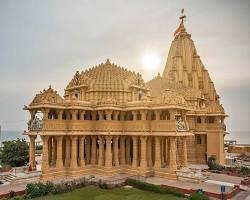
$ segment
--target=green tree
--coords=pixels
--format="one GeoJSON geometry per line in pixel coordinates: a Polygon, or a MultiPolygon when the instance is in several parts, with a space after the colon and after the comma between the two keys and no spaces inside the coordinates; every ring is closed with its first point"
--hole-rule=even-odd
{"type": "Polygon", "coordinates": [[[24,165],[28,162],[29,158],[29,147],[25,139],[20,140],[19,138],[16,140],[15,140],[3,142],[3,147],[0,153],[0,160],[3,165],[9,165],[13,167],[23,166],[24,165]]]}

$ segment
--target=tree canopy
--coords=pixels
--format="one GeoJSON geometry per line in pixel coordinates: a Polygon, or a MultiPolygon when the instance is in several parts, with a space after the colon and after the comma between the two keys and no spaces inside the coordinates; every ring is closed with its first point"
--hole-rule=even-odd
{"type": "Polygon", "coordinates": [[[29,147],[25,139],[20,140],[19,138],[16,140],[7,141],[3,142],[3,147],[1,151],[0,152],[0,160],[2,165],[9,165],[13,167],[23,166],[24,165],[28,162],[29,158],[29,147]]]}

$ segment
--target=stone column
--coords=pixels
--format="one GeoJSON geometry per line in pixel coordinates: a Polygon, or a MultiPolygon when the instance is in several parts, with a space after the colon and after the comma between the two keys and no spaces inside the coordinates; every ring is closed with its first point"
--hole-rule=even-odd
{"type": "Polygon", "coordinates": [[[41,136],[41,137],[43,141],[43,149],[42,153],[43,151],[42,155],[43,153],[42,160],[42,172],[43,172],[49,169],[49,164],[48,153],[49,155],[48,148],[48,144],[49,136],[41,136]]]}
{"type": "Polygon", "coordinates": [[[30,140],[29,151],[29,162],[32,168],[32,170],[35,170],[36,168],[35,153],[35,140],[37,136],[36,135],[32,136],[34,135],[29,135],[30,140]]]}
{"type": "Polygon", "coordinates": [[[58,110],[57,115],[58,113],[58,120],[62,120],[63,116],[63,110],[58,110]]]}
{"type": "MultiPolygon", "coordinates": [[[[175,110],[169,110],[170,118],[170,120],[175,120],[175,116],[176,112],[175,110]]],[[[166,118],[167,120],[167,115],[166,118]]]]}
{"type": "Polygon", "coordinates": [[[120,158],[120,164],[123,165],[125,164],[125,138],[126,137],[122,136],[120,138],[120,155],[121,153],[120,158]]]}
{"type": "Polygon", "coordinates": [[[133,138],[133,157],[132,166],[133,168],[137,168],[138,166],[138,137],[136,136],[131,137],[133,138]]]}
{"type": "Polygon", "coordinates": [[[148,137],[147,146],[148,157],[147,155],[148,159],[147,158],[148,161],[148,166],[151,167],[152,167],[152,141],[151,137],[148,137]]]}
{"type": "Polygon", "coordinates": [[[177,170],[176,155],[176,137],[170,137],[170,146],[169,161],[169,167],[170,171],[175,171],[177,170]]]}
{"type": "Polygon", "coordinates": [[[55,166],[56,162],[56,157],[57,151],[56,153],[57,147],[57,143],[54,135],[52,138],[52,147],[51,152],[52,150],[51,157],[52,155],[51,161],[51,165],[54,166],[55,166]]]}
{"type": "Polygon", "coordinates": [[[77,138],[78,140],[77,136],[71,136],[71,157],[70,164],[70,168],[74,169],[78,167],[77,158],[77,138]]]}
{"type": "Polygon", "coordinates": [[[137,117],[137,111],[132,111],[133,118],[134,122],[136,120],[138,120],[137,117]]]}
{"type": "Polygon", "coordinates": [[[96,164],[96,136],[91,136],[91,150],[92,148],[91,153],[91,164],[94,165],[96,164]]]}
{"type": "Polygon", "coordinates": [[[127,137],[126,140],[126,164],[130,165],[131,163],[130,147],[130,137],[127,137]]]}
{"type": "Polygon", "coordinates": [[[99,120],[103,120],[104,119],[103,116],[103,111],[98,111],[99,120]]]}
{"type": "Polygon", "coordinates": [[[166,145],[165,148],[166,155],[165,153],[166,158],[165,156],[166,163],[166,167],[168,164],[168,158],[169,160],[168,156],[169,152],[167,151],[169,151],[168,138],[169,137],[166,137],[165,142],[166,145]]]}
{"type": "Polygon", "coordinates": [[[114,120],[118,120],[118,118],[119,112],[117,111],[113,111],[114,120]]]}
{"type": "Polygon", "coordinates": [[[84,120],[84,118],[85,110],[80,110],[79,113],[80,111],[79,115],[80,113],[80,120],[84,120]]]}
{"type": "Polygon", "coordinates": [[[113,145],[114,157],[114,166],[119,166],[119,158],[118,154],[119,156],[118,145],[118,141],[119,137],[117,136],[116,135],[113,139],[113,143],[114,147],[113,145]]]}
{"type": "Polygon", "coordinates": [[[186,137],[183,137],[181,138],[182,142],[182,155],[181,159],[182,157],[181,161],[181,165],[182,167],[186,167],[188,163],[187,162],[187,150],[186,137]]]}
{"type": "Polygon", "coordinates": [[[112,112],[111,110],[106,110],[105,112],[106,116],[106,120],[111,120],[111,116],[112,112]]]}
{"type": "Polygon", "coordinates": [[[99,141],[99,145],[98,160],[98,164],[99,166],[103,166],[104,160],[103,154],[104,150],[104,146],[103,143],[104,145],[103,137],[101,136],[98,137],[99,141]]]}
{"type": "Polygon", "coordinates": [[[70,163],[70,158],[71,152],[70,148],[71,150],[70,145],[71,147],[70,142],[70,138],[69,137],[70,136],[66,137],[66,143],[65,147],[66,145],[65,159],[65,166],[68,167],[69,167],[70,163]]]}
{"type": "Polygon", "coordinates": [[[90,136],[87,136],[86,139],[86,148],[85,146],[86,150],[85,148],[86,155],[86,159],[85,164],[90,164],[90,136]]]}
{"type": "Polygon", "coordinates": [[[79,136],[79,163],[80,167],[84,167],[85,165],[84,153],[85,141],[85,136],[79,136]]]}
{"type": "Polygon", "coordinates": [[[158,136],[156,136],[155,139],[155,163],[154,168],[159,169],[157,168],[161,168],[161,138],[158,136]]]}
{"type": "Polygon", "coordinates": [[[147,153],[146,149],[147,151],[146,144],[146,139],[148,139],[144,136],[142,136],[140,137],[141,145],[141,157],[140,164],[140,168],[145,169],[147,168],[146,151],[147,153]]]}
{"type": "Polygon", "coordinates": [[[93,111],[91,112],[92,120],[96,120],[97,112],[95,111],[93,111]]]}
{"type": "Polygon", "coordinates": [[[157,120],[160,120],[160,110],[156,110],[154,111],[155,115],[155,119],[157,120]]]}
{"type": "Polygon", "coordinates": [[[56,168],[61,169],[63,168],[63,163],[62,150],[62,146],[63,136],[56,136],[57,144],[57,153],[56,164],[56,168]]]}
{"type": "Polygon", "coordinates": [[[120,120],[123,121],[125,120],[125,113],[126,112],[122,111],[120,113],[120,120]]]}
{"type": "Polygon", "coordinates": [[[70,112],[72,116],[72,120],[77,120],[77,110],[70,110],[70,112]]]}
{"type": "Polygon", "coordinates": [[[111,144],[111,138],[112,140],[111,136],[105,136],[106,141],[106,145],[105,158],[105,167],[110,168],[112,167],[112,159],[111,144]]]}
{"type": "Polygon", "coordinates": [[[146,120],[147,112],[146,110],[140,110],[141,118],[141,120],[146,120]]]}

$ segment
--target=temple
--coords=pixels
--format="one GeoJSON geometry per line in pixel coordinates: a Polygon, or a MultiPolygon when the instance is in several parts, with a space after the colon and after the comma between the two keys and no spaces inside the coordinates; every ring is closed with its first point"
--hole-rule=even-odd
{"type": "Polygon", "coordinates": [[[158,176],[176,180],[176,171],[190,164],[204,164],[209,156],[215,155],[218,163],[224,164],[224,139],[225,129],[224,120],[226,116],[213,83],[197,52],[190,34],[186,32],[183,20],[185,16],[181,16],[179,27],[172,42],[163,74],[159,74],[149,82],[145,82],[140,74],[128,70],[110,62],[108,58],[105,62],[81,72],[77,71],[67,86],[63,97],[50,87],[36,95],[32,102],[23,108],[31,113],[31,118],[28,124],[28,135],[30,139],[30,163],[32,168],[36,169],[35,154],[35,141],[37,134],[41,136],[43,144],[42,161],[42,180],[49,180],[59,177],[75,177],[90,174],[112,175],[122,173],[130,175],[151,176],[158,176]]]}

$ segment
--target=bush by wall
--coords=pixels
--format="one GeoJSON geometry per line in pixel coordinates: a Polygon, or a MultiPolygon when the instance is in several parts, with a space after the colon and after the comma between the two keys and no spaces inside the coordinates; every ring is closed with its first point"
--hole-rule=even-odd
{"type": "Polygon", "coordinates": [[[157,185],[152,184],[137,180],[128,178],[126,182],[127,184],[137,188],[140,189],[149,191],[157,193],[166,194],[171,194],[175,196],[181,197],[185,197],[185,195],[176,191],[166,189],[161,187],[157,185]]]}

